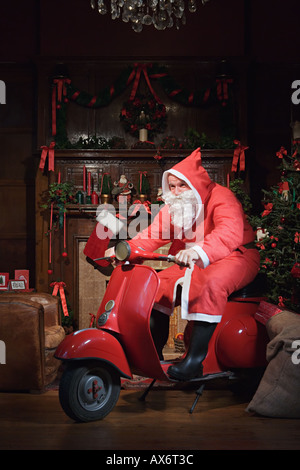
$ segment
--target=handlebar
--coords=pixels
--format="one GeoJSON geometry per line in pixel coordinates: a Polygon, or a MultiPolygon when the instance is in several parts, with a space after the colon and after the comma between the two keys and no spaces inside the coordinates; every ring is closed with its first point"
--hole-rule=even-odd
{"type": "Polygon", "coordinates": [[[139,247],[131,246],[127,241],[123,240],[118,242],[115,248],[115,255],[107,257],[97,258],[92,261],[96,261],[103,260],[112,262],[115,258],[116,259],[121,262],[129,261],[132,262],[137,262],[141,260],[158,260],[162,261],[173,262],[177,264],[182,265],[182,263],[177,262],[174,255],[163,255],[156,253],[146,251],[139,247]]]}

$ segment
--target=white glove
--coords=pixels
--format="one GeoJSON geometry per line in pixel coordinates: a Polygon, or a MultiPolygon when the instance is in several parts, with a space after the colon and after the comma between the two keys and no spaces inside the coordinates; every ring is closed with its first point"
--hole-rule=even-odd
{"type": "Polygon", "coordinates": [[[178,252],[175,256],[175,259],[178,264],[192,268],[194,264],[199,258],[200,257],[198,253],[193,248],[189,248],[189,249],[182,250],[178,252]]]}

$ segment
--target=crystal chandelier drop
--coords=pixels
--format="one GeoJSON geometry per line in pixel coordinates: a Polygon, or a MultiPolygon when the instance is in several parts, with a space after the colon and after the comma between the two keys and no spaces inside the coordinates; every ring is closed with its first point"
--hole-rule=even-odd
{"type": "MultiPolygon", "coordinates": [[[[152,25],[158,30],[163,30],[174,27],[178,28],[186,23],[185,8],[186,3],[189,12],[194,13],[197,9],[197,0],[110,0],[110,11],[112,19],[120,18],[127,23],[131,23],[132,29],[136,32],[141,32],[144,26],[148,26],[152,25]]],[[[91,7],[96,10],[97,8],[100,14],[104,15],[108,13],[108,6],[109,0],[90,0],[91,7]]],[[[210,0],[201,0],[203,5],[210,0]]]]}

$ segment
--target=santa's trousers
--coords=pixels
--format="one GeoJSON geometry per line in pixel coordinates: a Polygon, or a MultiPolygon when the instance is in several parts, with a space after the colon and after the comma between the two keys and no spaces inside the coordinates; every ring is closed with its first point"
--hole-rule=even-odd
{"type": "Polygon", "coordinates": [[[159,311],[168,315],[172,314],[173,310],[176,305],[181,305],[181,315],[183,319],[201,321],[206,321],[212,323],[220,322],[224,311],[228,296],[235,291],[244,287],[252,281],[256,276],[259,270],[260,262],[260,258],[258,250],[254,249],[244,249],[243,252],[236,250],[227,257],[212,264],[203,269],[196,265],[192,268],[183,268],[175,264],[168,268],[159,272],[160,284],[158,292],[155,301],[154,308],[159,311]],[[180,298],[178,298],[177,286],[182,286],[180,298]]]}

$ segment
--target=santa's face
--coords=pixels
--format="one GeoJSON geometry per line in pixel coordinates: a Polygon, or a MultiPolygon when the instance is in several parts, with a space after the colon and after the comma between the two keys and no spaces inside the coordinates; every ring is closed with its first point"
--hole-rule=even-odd
{"type": "Polygon", "coordinates": [[[185,229],[189,229],[193,224],[195,218],[197,206],[197,201],[195,196],[193,192],[189,186],[186,182],[172,175],[168,175],[168,181],[170,190],[162,196],[165,203],[169,206],[169,212],[171,216],[172,223],[178,227],[185,229]]]}
{"type": "Polygon", "coordinates": [[[172,194],[173,194],[176,196],[182,193],[183,192],[191,189],[186,182],[180,179],[173,175],[169,175],[168,178],[169,187],[172,194]]]}

